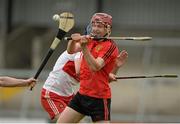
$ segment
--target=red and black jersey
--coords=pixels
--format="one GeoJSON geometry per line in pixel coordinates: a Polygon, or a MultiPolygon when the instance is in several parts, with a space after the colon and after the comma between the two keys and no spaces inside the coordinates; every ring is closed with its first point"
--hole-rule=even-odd
{"type": "Polygon", "coordinates": [[[98,98],[111,98],[111,91],[109,85],[109,74],[112,70],[115,64],[115,59],[117,58],[118,54],[118,49],[115,43],[111,40],[107,40],[102,42],[94,41],[90,41],[88,45],[88,49],[89,49],[91,53],[95,58],[100,57],[104,60],[105,64],[103,68],[102,68],[98,71],[92,71],[89,67],[84,57],[82,59],[80,71],[80,88],[79,92],[84,95],[85,95],[98,98]]]}

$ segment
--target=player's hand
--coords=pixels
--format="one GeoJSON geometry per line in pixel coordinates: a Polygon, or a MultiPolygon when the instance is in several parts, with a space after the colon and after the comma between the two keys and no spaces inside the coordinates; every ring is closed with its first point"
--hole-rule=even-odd
{"type": "Polygon", "coordinates": [[[30,78],[26,80],[27,85],[31,87],[34,87],[36,84],[37,80],[33,78],[30,78]]]}
{"type": "Polygon", "coordinates": [[[118,56],[116,60],[116,65],[117,67],[121,67],[123,64],[124,66],[124,64],[126,61],[128,57],[128,54],[126,50],[122,50],[118,56]]]}
{"type": "Polygon", "coordinates": [[[88,43],[90,39],[90,35],[85,35],[83,36],[82,37],[80,43],[81,43],[81,47],[85,47],[88,43]]]}
{"type": "Polygon", "coordinates": [[[109,73],[109,82],[113,81],[117,81],[116,76],[115,74],[111,73],[109,73]]]}
{"type": "Polygon", "coordinates": [[[71,35],[72,40],[78,42],[81,40],[82,36],[78,33],[75,33],[71,35]]]}

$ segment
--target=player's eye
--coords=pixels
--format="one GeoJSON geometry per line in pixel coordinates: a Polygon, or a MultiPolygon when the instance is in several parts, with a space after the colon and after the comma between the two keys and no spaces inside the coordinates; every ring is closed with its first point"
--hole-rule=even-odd
{"type": "Polygon", "coordinates": [[[92,22],[92,27],[104,28],[105,27],[104,24],[103,24],[100,22],[94,22],[93,24],[92,22]]]}

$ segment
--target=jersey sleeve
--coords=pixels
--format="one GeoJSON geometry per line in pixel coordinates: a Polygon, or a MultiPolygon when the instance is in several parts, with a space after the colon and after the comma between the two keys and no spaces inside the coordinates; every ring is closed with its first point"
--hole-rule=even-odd
{"type": "Polygon", "coordinates": [[[103,48],[100,52],[98,56],[99,57],[100,57],[104,60],[105,64],[109,63],[109,61],[114,61],[115,59],[118,55],[118,49],[115,43],[113,42],[111,42],[109,43],[104,46],[103,47],[103,48]]]}
{"type": "Polygon", "coordinates": [[[82,52],[77,52],[74,59],[77,60],[75,59],[80,59],[82,52]]]}

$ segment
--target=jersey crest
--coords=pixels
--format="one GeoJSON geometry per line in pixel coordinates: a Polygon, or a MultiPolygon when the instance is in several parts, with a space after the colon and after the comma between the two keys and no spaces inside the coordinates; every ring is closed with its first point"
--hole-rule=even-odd
{"type": "Polygon", "coordinates": [[[95,51],[98,52],[104,47],[102,45],[98,45],[95,47],[95,51]]]}

